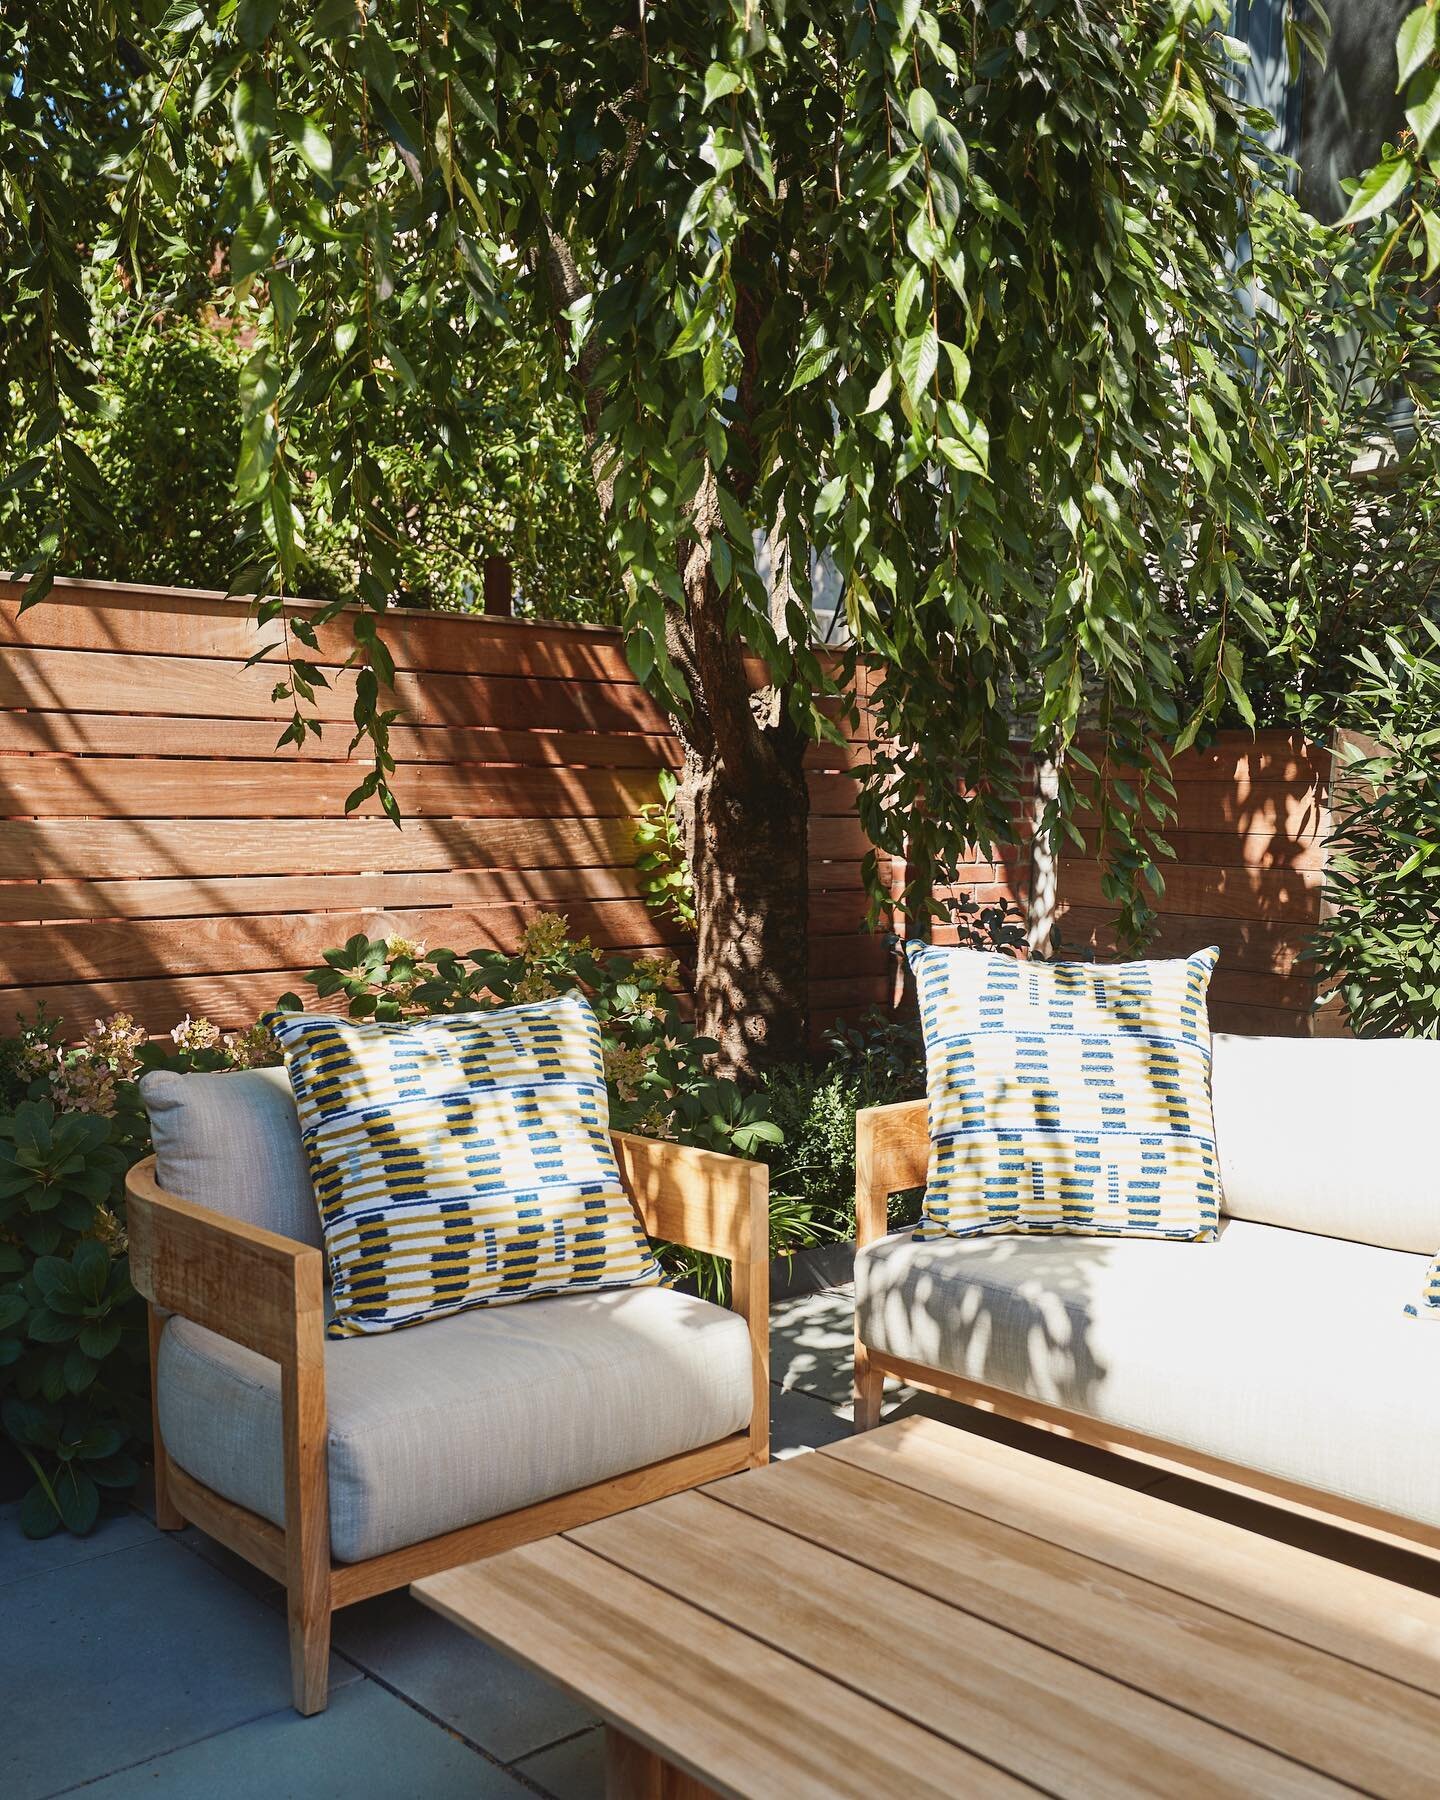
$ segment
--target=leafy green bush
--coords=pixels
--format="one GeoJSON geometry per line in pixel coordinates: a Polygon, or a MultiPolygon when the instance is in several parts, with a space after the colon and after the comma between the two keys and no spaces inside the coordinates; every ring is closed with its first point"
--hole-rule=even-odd
{"type": "MultiPolygon", "coordinates": [[[[0,1373],[5,1391],[0,1423],[34,1476],[19,1513],[23,1531],[40,1537],[60,1528],[88,1532],[99,1514],[102,1488],[125,1490],[136,1480],[135,1444],[146,1430],[143,1315],[129,1282],[119,1200],[126,1165],[126,1120],[94,1112],[56,1110],[83,1079],[74,1054],[54,1053],[44,1026],[7,1046],[5,1085],[11,1089],[23,1079],[31,1094],[0,1116],[0,1373]]],[[[91,1081],[92,1094],[113,1083],[113,1069],[91,1081]]]]}
{"type": "MultiPolygon", "coordinates": [[[[857,1025],[836,1025],[825,1036],[825,1057],[816,1064],[799,1065],[777,1071],[766,1084],[766,1099],[784,1141],[765,1153],[772,1170],[772,1185],[783,1193],[798,1195],[819,1234],[849,1240],[855,1233],[855,1113],[862,1108],[916,1098],[925,1092],[924,1053],[917,1022],[874,1012],[857,1025]]],[[[913,1194],[892,1198],[891,1221],[897,1225],[916,1216],[913,1194]]]]}
{"type": "Polygon", "coordinates": [[[642,807],[635,823],[636,867],[640,874],[640,888],[646,905],[659,920],[671,920],[693,935],[697,929],[694,878],[686,853],[675,805],[678,783],[673,771],[661,770],[658,780],[659,799],[642,807]]]}
{"type": "MultiPolygon", "coordinates": [[[[387,421],[388,436],[370,444],[378,470],[393,492],[404,494],[395,603],[453,611],[481,609],[486,558],[500,556],[512,564],[523,611],[550,618],[613,622],[618,613],[618,587],[604,537],[581,425],[573,400],[540,394],[526,362],[513,356],[477,367],[462,402],[469,454],[458,475],[421,400],[399,408],[387,421]]],[[[231,493],[241,432],[241,381],[250,347],[215,313],[164,307],[131,294],[109,272],[92,276],[98,372],[98,411],[77,439],[99,473],[101,506],[76,510],[57,565],[59,573],[100,579],[226,588],[241,559],[231,493]]],[[[317,489],[304,500],[306,564],[298,586],[310,598],[335,600],[355,590],[358,575],[351,526],[328,516],[317,489]]],[[[0,570],[24,566],[40,552],[40,512],[20,485],[0,491],[0,570]]]]}
{"type": "Polygon", "coordinates": [[[1364,750],[1351,748],[1333,798],[1336,825],[1330,838],[1326,885],[1329,913],[1317,931],[1311,953],[1318,970],[1343,996],[1352,1029],[1361,1037],[1391,1035],[1440,1037],[1440,629],[1421,619],[1408,640],[1390,636],[1381,655],[1367,648],[1355,660],[1360,673],[1354,690],[1350,722],[1371,740],[1364,750]]]}
{"type": "Polygon", "coordinates": [[[113,1016],[70,1047],[61,1043],[58,1024],[42,1015],[0,1044],[0,1423],[34,1478],[19,1511],[23,1531],[38,1538],[62,1527],[83,1534],[94,1525],[106,1490],[122,1494],[138,1477],[137,1451],[149,1433],[144,1310],[128,1279],[122,1186],[126,1170],[150,1149],[148,1124],[135,1082],[148,1068],[236,1067],[274,1058],[273,1040],[253,1032],[224,1037],[204,1021],[183,1020],[168,1042],[153,1043],[123,1014],[113,1016]]]}
{"type": "MultiPolygon", "coordinates": [[[[665,958],[599,954],[587,939],[572,939],[562,915],[546,913],[530,921],[515,954],[479,948],[463,954],[395,938],[378,942],[359,934],[331,953],[307,978],[323,999],[344,999],[351,1017],[385,1019],[480,1010],[539,1001],[573,989],[585,993],[600,1022],[612,1121],[614,1128],[665,1137],[750,1158],[779,1137],[757,1096],[743,1093],[735,1082],[707,1074],[705,1061],[716,1049],[682,1015],[676,990],[677,965],[665,958]]],[[[281,1007],[299,1011],[301,1002],[294,994],[283,997],[281,1007]]]]}

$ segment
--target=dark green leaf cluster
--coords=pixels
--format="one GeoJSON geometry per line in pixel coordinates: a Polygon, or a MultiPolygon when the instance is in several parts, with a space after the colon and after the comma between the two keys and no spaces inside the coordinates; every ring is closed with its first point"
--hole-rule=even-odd
{"type": "Polygon", "coordinates": [[[1346,759],[1332,798],[1334,826],[1329,842],[1325,889],[1328,906],[1310,952],[1321,975],[1338,990],[1352,1029],[1360,1036],[1412,1036],[1440,1038],[1440,629],[1424,620],[1405,637],[1391,636],[1378,652],[1366,649],[1357,660],[1359,676],[1349,717],[1346,759]]]}
{"type": "Polygon", "coordinates": [[[693,935],[697,925],[693,872],[685,852],[682,830],[675,805],[678,783],[673,771],[663,769],[658,777],[659,799],[643,807],[635,820],[634,837],[636,849],[635,867],[639,873],[641,894],[653,914],[661,920],[675,923],[693,935]]]}
{"type": "Polygon", "coordinates": [[[21,1526],[29,1536],[44,1536],[59,1528],[86,1533],[98,1517],[102,1489],[127,1489],[138,1475],[130,1448],[143,1425],[144,1320],[129,1281],[113,1204],[126,1164],[113,1120],[86,1113],[58,1113],[48,1100],[27,1099],[0,1118],[0,1386],[5,1393],[0,1422],[35,1477],[21,1504],[21,1526]]]}

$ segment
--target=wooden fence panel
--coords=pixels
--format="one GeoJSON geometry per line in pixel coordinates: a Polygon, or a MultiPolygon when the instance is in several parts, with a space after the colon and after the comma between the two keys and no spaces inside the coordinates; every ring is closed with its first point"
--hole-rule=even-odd
{"type": "MultiPolygon", "coordinates": [[[[590,627],[397,611],[382,628],[396,666],[395,786],[406,816],[398,831],[370,805],[349,817],[342,810],[365,765],[351,753],[352,643],[343,621],[322,628],[314,659],[330,678],[317,700],[324,735],[275,755],[284,713],[270,697],[278,669],[249,659],[282,636],[279,624],[258,630],[244,604],[212,593],[62,582],[48,601],[20,616],[18,583],[0,585],[0,1028],[42,1003],[73,1032],[115,1008],[162,1032],[186,1013],[241,1027],[349,933],[416,936],[433,945],[513,947],[528,916],[554,909],[609,949],[675,949],[677,939],[644,908],[634,867],[633,817],[680,754],[664,717],[630,675],[619,634],[590,627]]],[[[1213,940],[1223,947],[1214,993],[1217,1024],[1262,1031],[1306,1029],[1314,993],[1298,953],[1319,912],[1327,757],[1280,734],[1234,735],[1177,763],[1178,810],[1159,947],[1175,954],[1213,940]]],[[[897,983],[890,945],[867,931],[852,767],[867,751],[849,743],[815,746],[810,755],[812,999],[819,1021],[890,1003],[897,983]]],[[[1061,858],[1059,913],[1066,942],[1114,950],[1097,865],[1061,858]]],[[[1030,854],[1024,845],[972,863],[961,886],[978,903],[1025,907],[1030,854]]]]}
{"type": "MultiPolygon", "coordinates": [[[[1280,731],[1257,733],[1226,732],[1209,749],[1189,751],[1174,761],[1176,823],[1164,833],[1176,856],[1161,865],[1165,893],[1155,902],[1161,919],[1152,954],[1181,956],[1215,943],[1221,953],[1211,990],[1211,1019],[1217,1030],[1299,1036],[1312,1030],[1317,986],[1301,953],[1320,918],[1328,815],[1329,753],[1280,731]]],[[[1063,943],[1112,958],[1119,950],[1096,862],[1062,855],[1058,877],[1059,921],[1063,943]]]]}
{"type": "MultiPolygon", "coordinates": [[[[343,621],[322,628],[316,660],[330,678],[316,700],[324,735],[275,754],[285,712],[271,698],[278,668],[249,660],[282,629],[256,626],[244,604],[216,594],[67,582],[22,617],[17,583],[0,585],[0,1027],[42,1004],[74,1034],[109,1010],[127,1009],[152,1031],[166,1031],[186,1013],[241,1027],[288,988],[303,992],[303,972],[353,932],[416,937],[432,944],[513,948],[529,916],[556,909],[604,948],[674,951],[679,939],[643,906],[635,867],[634,818],[680,755],[665,718],[631,676],[619,635],[599,628],[402,612],[388,616],[382,632],[396,664],[395,787],[405,818],[398,830],[370,803],[353,816],[342,811],[365,766],[351,751],[352,642],[343,621]]],[[[821,1021],[889,1000],[892,964],[886,942],[865,932],[860,864],[867,846],[855,816],[850,765],[865,752],[847,743],[812,749],[812,1002],[821,1021]]]]}

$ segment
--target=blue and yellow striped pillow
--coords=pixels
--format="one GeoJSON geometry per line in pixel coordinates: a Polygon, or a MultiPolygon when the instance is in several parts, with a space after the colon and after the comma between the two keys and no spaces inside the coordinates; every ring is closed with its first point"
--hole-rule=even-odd
{"type": "Polygon", "coordinates": [[[921,1237],[991,1233],[1062,1233],[1211,1239],[1218,1230],[1220,1190],[1210,1087],[1211,1044],[1205,995],[1219,951],[1211,947],[1186,959],[1110,965],[1038,963],[912,941],[906,948],[917,982],[927,1064],[930,1152],[921,1237]]]}
{"type": "Polygon", "coordinates": [[[1440,1319],[1440,1255],[1437,1255],[1428,1266],[1424,1279],[1421,1296],[1418,1304],[1408,1304],[1404,1311],[1411,1316],[1432,1321],[1440,1319]]]}
{"type": "Polygon", "coordinates": [[[659,1282],[660,1270],[622,1186],[611,1143],[599,1026],[583,997],[572,994],[533,1005],[389,1024],[290,1013],[266,1016],[285,1056],[323,1226],[334,1307],[331,1337],[383,1332],[474,1307],[566,1293],[659,1282]]]}

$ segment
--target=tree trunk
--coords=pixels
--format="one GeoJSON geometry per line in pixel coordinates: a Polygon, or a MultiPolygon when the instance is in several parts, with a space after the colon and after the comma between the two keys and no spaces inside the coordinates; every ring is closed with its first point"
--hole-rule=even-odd
{"type": "Polygon", "coordinates": [[[696,1030],[719,1043],[716,1072],[742,1078],[755,1076],[766,1066],[803,1057],[808,1049],[808,795],[800,757],[774,756],[771,777],[758,785],[736,775],[720,757],[707,758],[688,744],[677,802],[685,828],[695,886],[697,919],[696,1030]]]}
{"type": "MultiPolygon", "coordinates": [[[[808,880],[808,794],[803,765],[807,740],[773,690],[752,694],[742,641],[727,629],[725,597],[716,588],[709,551],[713,535],[723,535],[714,471],[707,468],[687,511],[690,530],[679,551],[685,606],[666,612],[667,649],[689,686],[693,710],[672,720],[686,753],[675,804],[695,885],[698,930],[695,988],[697,1030],[719,1044],[714,1070],[733,1079],[755,1080],[767,1066],[807,1055],[809,1033],[808,880]]],[[[575,368],[586,415],[596,489],[602,515],[608,518],[615,502],[612,449],[598,440],[601,397],[596,382],[597,347],[588,345],[575,368]]],[[[554,305],[558,331],[568,344],[566,310],[586,291],[568,244],[546,224],[536,254],[554,305]]],[[[738,303],[747,367],[752,366],[769,295],[741,294],[738,303]]],[[[740,417],[729,427],[737,441],[749,438],[743,419],[749,376],[742,375],[736,391],[740,417]]]]}

